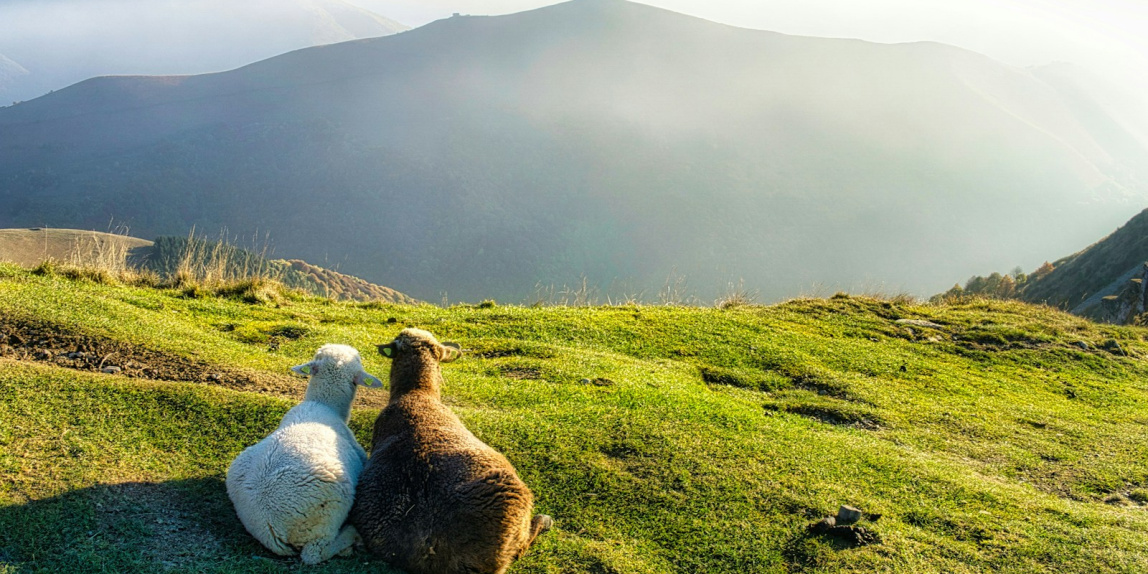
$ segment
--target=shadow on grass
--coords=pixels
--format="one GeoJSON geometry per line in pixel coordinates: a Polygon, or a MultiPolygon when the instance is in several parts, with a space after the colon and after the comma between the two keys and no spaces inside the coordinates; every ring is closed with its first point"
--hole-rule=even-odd
{"type": "Polygon", "coordinates": [[[265,549],[243,529],[228,498],[222,478],[202,478],[153,483],[137,482],[94,486],[19,505],[0,507],[0,572],[6,567],[17,572],[177,572],[262,573],[303,571],[317,573],[391,572],[380,562],[369,560],[362,553],[350,558],[335,558],[323,565],[312,568],[303,567],[297,558],[278,557],[265,549]]]}

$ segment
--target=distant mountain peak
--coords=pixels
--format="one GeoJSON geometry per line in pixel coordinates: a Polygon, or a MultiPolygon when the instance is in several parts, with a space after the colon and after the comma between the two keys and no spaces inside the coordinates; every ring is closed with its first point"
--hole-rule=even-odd
{"type": "Polygon", "coordinates": [[[271,232],[281,247],[312,261],[335,261],[367,280],[399,276],[403,290],[426,300],[448,291],[452,298],[522,300],[535,285],[561,285],[581,276],[604,284],[616,278],[636,292],[656,293],[672,271],[715,296],[720,283],[742,277],[768,300],[794,295],[804,285],[889,285],[920,294],[948,284],[954,271],[1004,266],[1071,249],[1128,217],[1129,203],[1148,199],[1148,190],[1134,176],[1148,164],[1112,145],[1124,141],[1034,74],[937,44],[885,44],[794,36],[737,28],[625,0],[575,0],[513,15],[445,19],[402,34],[297,50],[227,72],[182,78],[102,78],[0,112],[0,225],[98,226],[112,216],[149,235],[185,234],[188,226],[271,232]]]}

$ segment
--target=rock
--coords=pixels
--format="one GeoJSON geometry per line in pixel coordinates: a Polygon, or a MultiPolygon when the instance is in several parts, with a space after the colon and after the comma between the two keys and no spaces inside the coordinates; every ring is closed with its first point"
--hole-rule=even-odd
{"type": "Polygon", "coordinates": [[[222,379],[221,375],[217,373],[213,373],[208,375],[207,379],[213,382],[220,382],[222,379]]]}
{"type": "Polygon", "coordinates": [[[584,378],[580,380],[581,385],[582,384],[589,384],[591,383],[591,379],[587,378],[584,378]]]}
{"type": "Polygon", "coordinates": [[[1110,353],[1115,355],[1126,356],[1128,355],[1116,339],[1109,339],[1102,344],[1101,348],[1110,353]]]}
{"type": "Polygon", "coordinates": [[[854,524],[860,520],[863,514],[859,509],[846,505],[842,505],[839,509],[836,518],[836,523],[840,525],[849,525],[854,524]]]}
{"type": "Polygon", "coordinates": [[[944,329],[944,326],[930,321],[915,319],[901,319],[895,321],[896,324],[905,325],[910,325],[920,327],[936,329],[944,329]]]}
{"type": "Polygon", "coordinates": [[[816,533],[825,534],[829,533],[832,529],[836,527],[836,520],[833,516],[824,518],[811,526],[810,530],[816,533]]]}
{"type": "Polygon", "coordinates": [[[118,374],[122,372],[121,368],[117,366],[105,366],[100,371],[106,374],[118,374]]]}
{"type": "Polygon", "coordinates": [[[1086,342],[1082,341],[1077,341],[1073,343],[1072,344],[1078,347],[1083,350],[1088,350],[1091,348],[1090,347],[1086,342]]]}

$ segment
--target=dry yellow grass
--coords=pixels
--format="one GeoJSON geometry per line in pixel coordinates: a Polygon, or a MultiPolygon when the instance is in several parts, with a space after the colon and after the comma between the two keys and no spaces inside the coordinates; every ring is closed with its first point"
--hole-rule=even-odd
{"type": "Polygon", "coordinates": [[[33,228],[29,229],[0,229],[0,262],[9,262],[28,267],[34,267],[48,260],[80,266],[97,266],[111,271],[125,267],[127,258],[133,250],[150,247],[154,242],[118,234],[66,229],[33,228]]]}

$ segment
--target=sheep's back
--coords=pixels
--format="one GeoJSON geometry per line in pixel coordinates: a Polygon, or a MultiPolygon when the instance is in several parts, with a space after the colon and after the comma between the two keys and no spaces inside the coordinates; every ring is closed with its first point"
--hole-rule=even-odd
{"type": "Polygon", "coordinates": [[[364,539],[369,549],[400,568],[415,572],[446,572],[465,571],[459,564],[492,563],[511,559],[525,543],[532,511],[532,495],[505,457],[474,436],[450,410],[436,401],[423,400],[399,401],[382,410],[376,422],[371,457],[362,475],[350,519],[364,539]]]}
{"type": "Polygon", "coordinates": [[[324,422],[307,421],[285,424],[258,443],[244,450],[233,462],[228,471],[227,491],[241,520],[249,532],[270,548],[277,542],[298,547],[313,539],[335,521],[335,528],[341,525],[353,500],[355,487],[365,463],[365,454],[343,422],[338,419],[337,426],[324,422]],[[275,541],[266,540],[269,531],[274,533],[275,541]]]}

